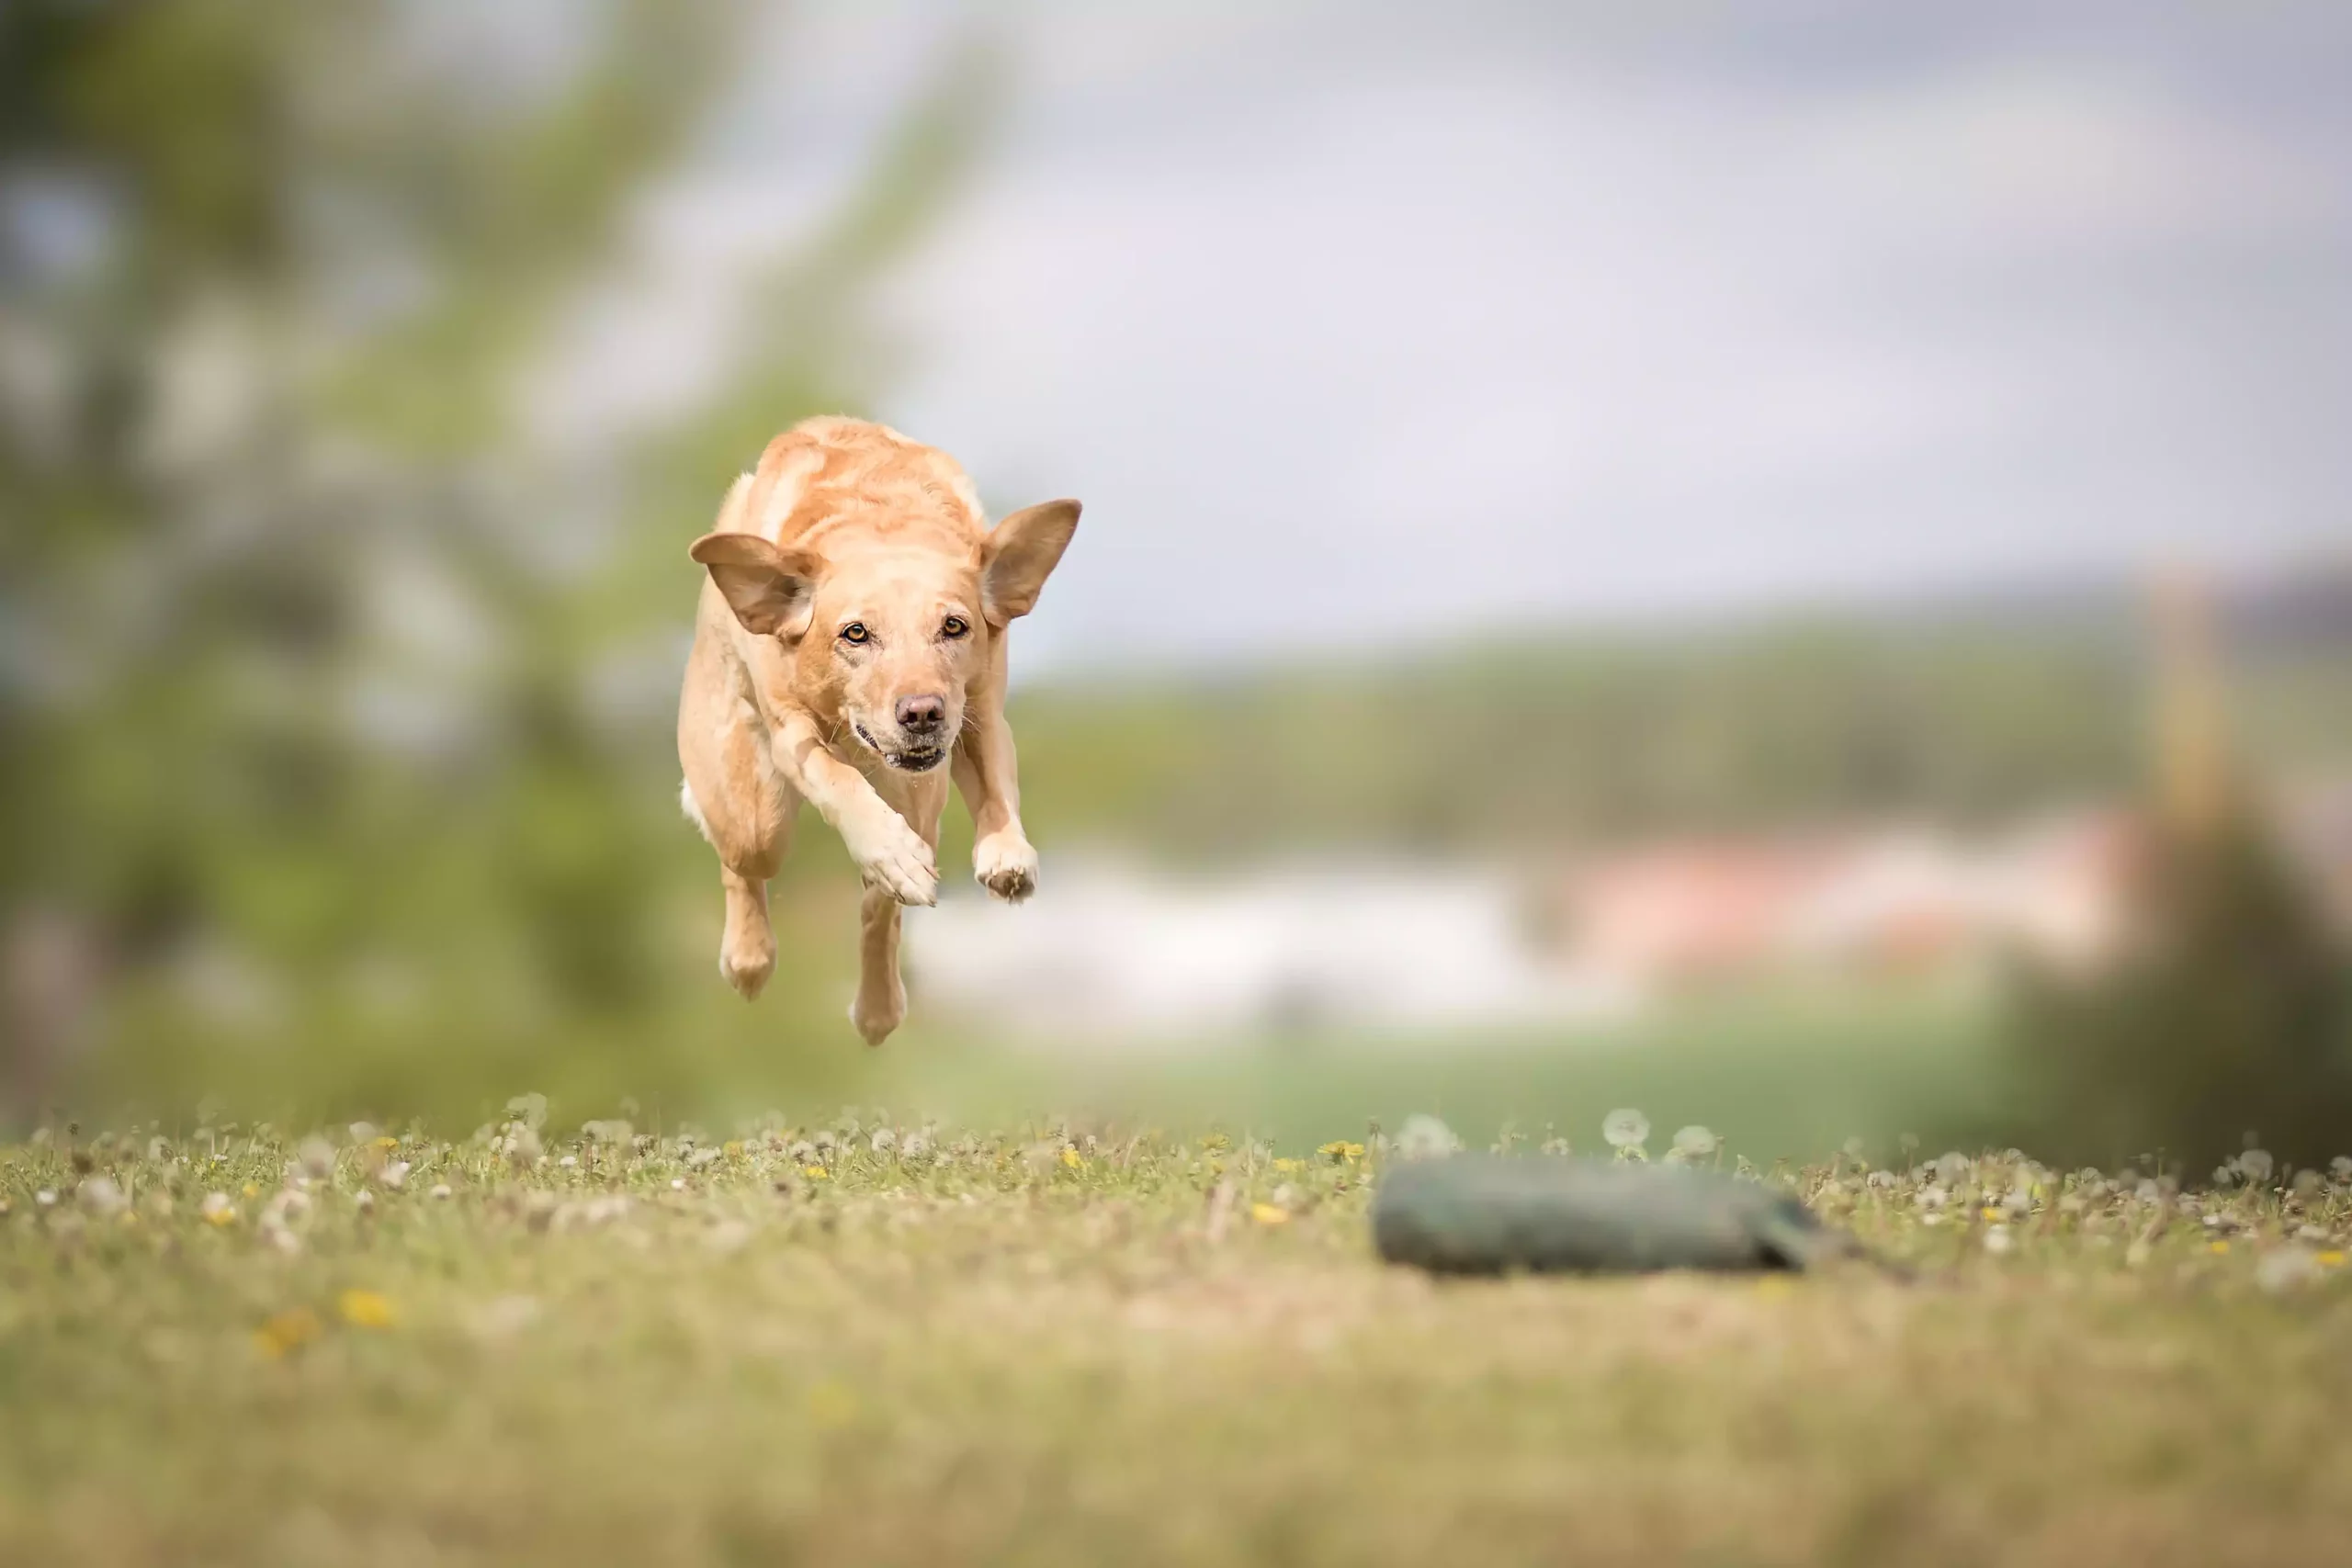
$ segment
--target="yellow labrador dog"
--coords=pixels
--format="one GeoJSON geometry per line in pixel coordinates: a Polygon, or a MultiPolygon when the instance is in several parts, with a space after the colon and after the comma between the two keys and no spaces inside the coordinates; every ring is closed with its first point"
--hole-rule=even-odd
{"type": "Polygon", "coordinates": [[[954,459],[876,423],[833,417],[808,420],[779,436],[729,491],[713,531],[693,543],[690,557],[707,570],[678,716],[684,808],[718,853],[726,906],[719,971],[745,998],[758,995],[775,966],[766,885],[779,868],[804,799],[839,832],[864,880],[860,985],[849,1016],[868,1043],[879,1043],[902,1021],[907,1003],[898,967],[899,906],[936,901],[935,850],[950,772],[975,821],[975,877],[997,897],[1016,903],[1035,891],[1038,861],[1021,824],[1012,737],[1004,716],[1008,624],[1029,612],[1072,536],[1081,508],[1068,499],[1026,508],[989,527],[971,482],[954,459]]]}

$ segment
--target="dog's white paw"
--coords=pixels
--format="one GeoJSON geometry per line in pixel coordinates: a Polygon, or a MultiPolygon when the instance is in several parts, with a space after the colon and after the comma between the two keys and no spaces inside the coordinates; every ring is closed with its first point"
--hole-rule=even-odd
{"type": "Polygon", "coordinates": [[[1039,868],[1038,853],[1018,832],[1001,832],[983,839],[975,844],[974,873],[976,880],[995,897],[1015,905],[1028,898],[1036,889],[1039,868]]]}
{"type": "Polygon", "coordinates": [[[865,886],[887,892],[903,905],[935,905],[938,877],[933,851],[903,818],[886,808],[872,821],[842,835],[865,886]]]}

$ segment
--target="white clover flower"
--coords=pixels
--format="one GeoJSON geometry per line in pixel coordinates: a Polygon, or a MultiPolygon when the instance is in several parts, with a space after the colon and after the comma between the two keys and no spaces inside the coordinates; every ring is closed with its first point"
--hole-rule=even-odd
{"type": "Polygon", "coordinates": [[[356,1145],[366,1145],[373,1142],[380,1135],[380,1130],[376,1124],[363,1120],[350,1123],[347,1130],[352,1142],[356,1145]]]}
{"type": "Polygon", "coordinates": [[[2005,1225],[1996,1224],[1988,1227],[1982,1240],[1985,1251],[1995,1256],[2006,1256],[2014,1249],[2015,1243],[2011,1233],[2005,1225]]]}
{"type": "Polygon", "coordinates": [[[515,1294],[494,1298],[469,1315],[468,1325],[476,1336],[488,1339],[505,1338],[530,1327],[541,1315],[540,1303],[532,1296],[515,1294]]]}
{"type": "Polygon", "coordinates": [[[577,1168],[579,1162],[577,1156],[572,1155],[565,1155],[559,1159],[558,1164],[560,1168],[577,1168]]]}
{"type": "Polygon", "coordinates": [[[437,1183],[430,1190],[429,1196],[435,1201],[445,1201],[452,1197],[452,1189],[447,1183],[437,1183]]]}
{"type": "Polygon", "coordinates": [[[2267,1292],[2275,1293],[2309,1285],[2322,1278],[2322,1268],[2315,1255],[2307,1248],[2295,1245],[2267,1253],[2256,1265],[2255,1278],[2258,1288],[2267,1292]]]}
{"type": "Polygon", "coordinates": [[[233,1213],[234,1203],[225,1192],[214,1191],[208,1193],[200,1202],[198,1212],[201,1217],[215,1224],[224,1223],[220,1217],[233,1213]]]}
{"type": "Polygon", "coordinates": [[[1640,1111],[1630,1108],[1621,1108],[1609,1112],[1602,1122],[1602,1134],[1605,1142],[1621,1151],[1637,1148],[1645,1144],[1651,1130],[1648,1119],[1640,1111]]]}
{"type": "Polygon", "coordinates": [[[409,1162],[401,1160],[390,1160],[377,1173],[377,1179],[387,1189],[397,1190],[401,1189],[412,1168],[409,1162]]]}
{"type": "Polygon", "coordinates": [[[324,1139],[314,1134],[304,1139],[298,1148],[298,1158],[302,1170],[313,1179],[325,1179],[332,1176],[335,1162],[335,1149],[324,1139]]]}
{"type": "Polygon", "coordinates": [[[35,1200],[38,1206],[46,1207],[54,1205],[57,1200],[57,1193],[51,1189],[42,1189],[36,1191],[35,1200]]]}

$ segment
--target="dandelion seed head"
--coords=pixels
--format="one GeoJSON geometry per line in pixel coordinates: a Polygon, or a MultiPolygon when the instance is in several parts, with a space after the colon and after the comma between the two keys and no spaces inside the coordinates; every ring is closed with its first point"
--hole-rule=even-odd
{"type": "Polygon", "coordinates": [[[1643,1146],[1652,1130],[1648,1119],[1640,1111],[1632,1108],[1620,1108],[1608,1113],[1602,1123],[1602,1136],[1607,1144],[1620,1150],[1628,1150],[1643,1146]]]}
{"type": "Polygon", "coordinates": [[[1434,1116],[1418,1113],[1408,1117],[1397,1137],[1396,1147],[1400,1156],[1409,1160],[1448,1156],[1461,1147],[1461,1141],[1442,1121],[1434,1116]]]}
{"type": "Polygon", "coordinates": [[[110,1216],[122,1211],[128,1202],[120,1186],[108,1177],[101,1174],[85,1178],[78,1186],[76,1197],[83,1208],[101,1217],[110,1216]]]}

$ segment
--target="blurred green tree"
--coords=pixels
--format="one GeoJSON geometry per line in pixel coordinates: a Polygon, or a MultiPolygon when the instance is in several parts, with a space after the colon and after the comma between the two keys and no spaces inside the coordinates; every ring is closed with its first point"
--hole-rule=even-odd
{"type": "Polygon", "coordinates": [[[2257,1142],[2275,1161],[2314,1168],[2352,1149],[2352,962],[2330,931],[2316,898],[2271,843],[2229,736],[2209,599],[2194,578],[2160,583],[2152,779],[2127,948],[2115,964],[2086,976],[2025,976],[2011,1039],[2020,1134],[2051,1159],[2112,1166],[2150,1156],[2180,1167],[2195,1180],[2257,1142]]]}
{"type": "Polygon", "coordinates": [[[808,412],[865,405],[884,355],[865,305],[885,266],[914,243],[974,160],[998,94],[995,55],[980,41],[950,51],[838,209],[747,291],[727,370],[698,403],[615,451],[583,455],[533,426],[529,377],[562,351],[582,299],[623,260],[632,204],[690,162],[764,12],[733,0],[622,0],[540,9],[516,28],[391,0],[25,0],[0,9],[0,881],[6,884],[8,1086],[20,1104],[46,1091],[62,1051],[96,1028],[156,1098],[193,1093],[223,1059],[202,1043],[206,1017],[262,1062],[334,1051],[424,1054],[456,1032],[530,1058],[598,1023],[642,1030],[664,1000],[653,922],[676,826],[662,705],[610,701],[616,673],[668,671],[691,576],[678,551],[767,434],[808,412]]]}

